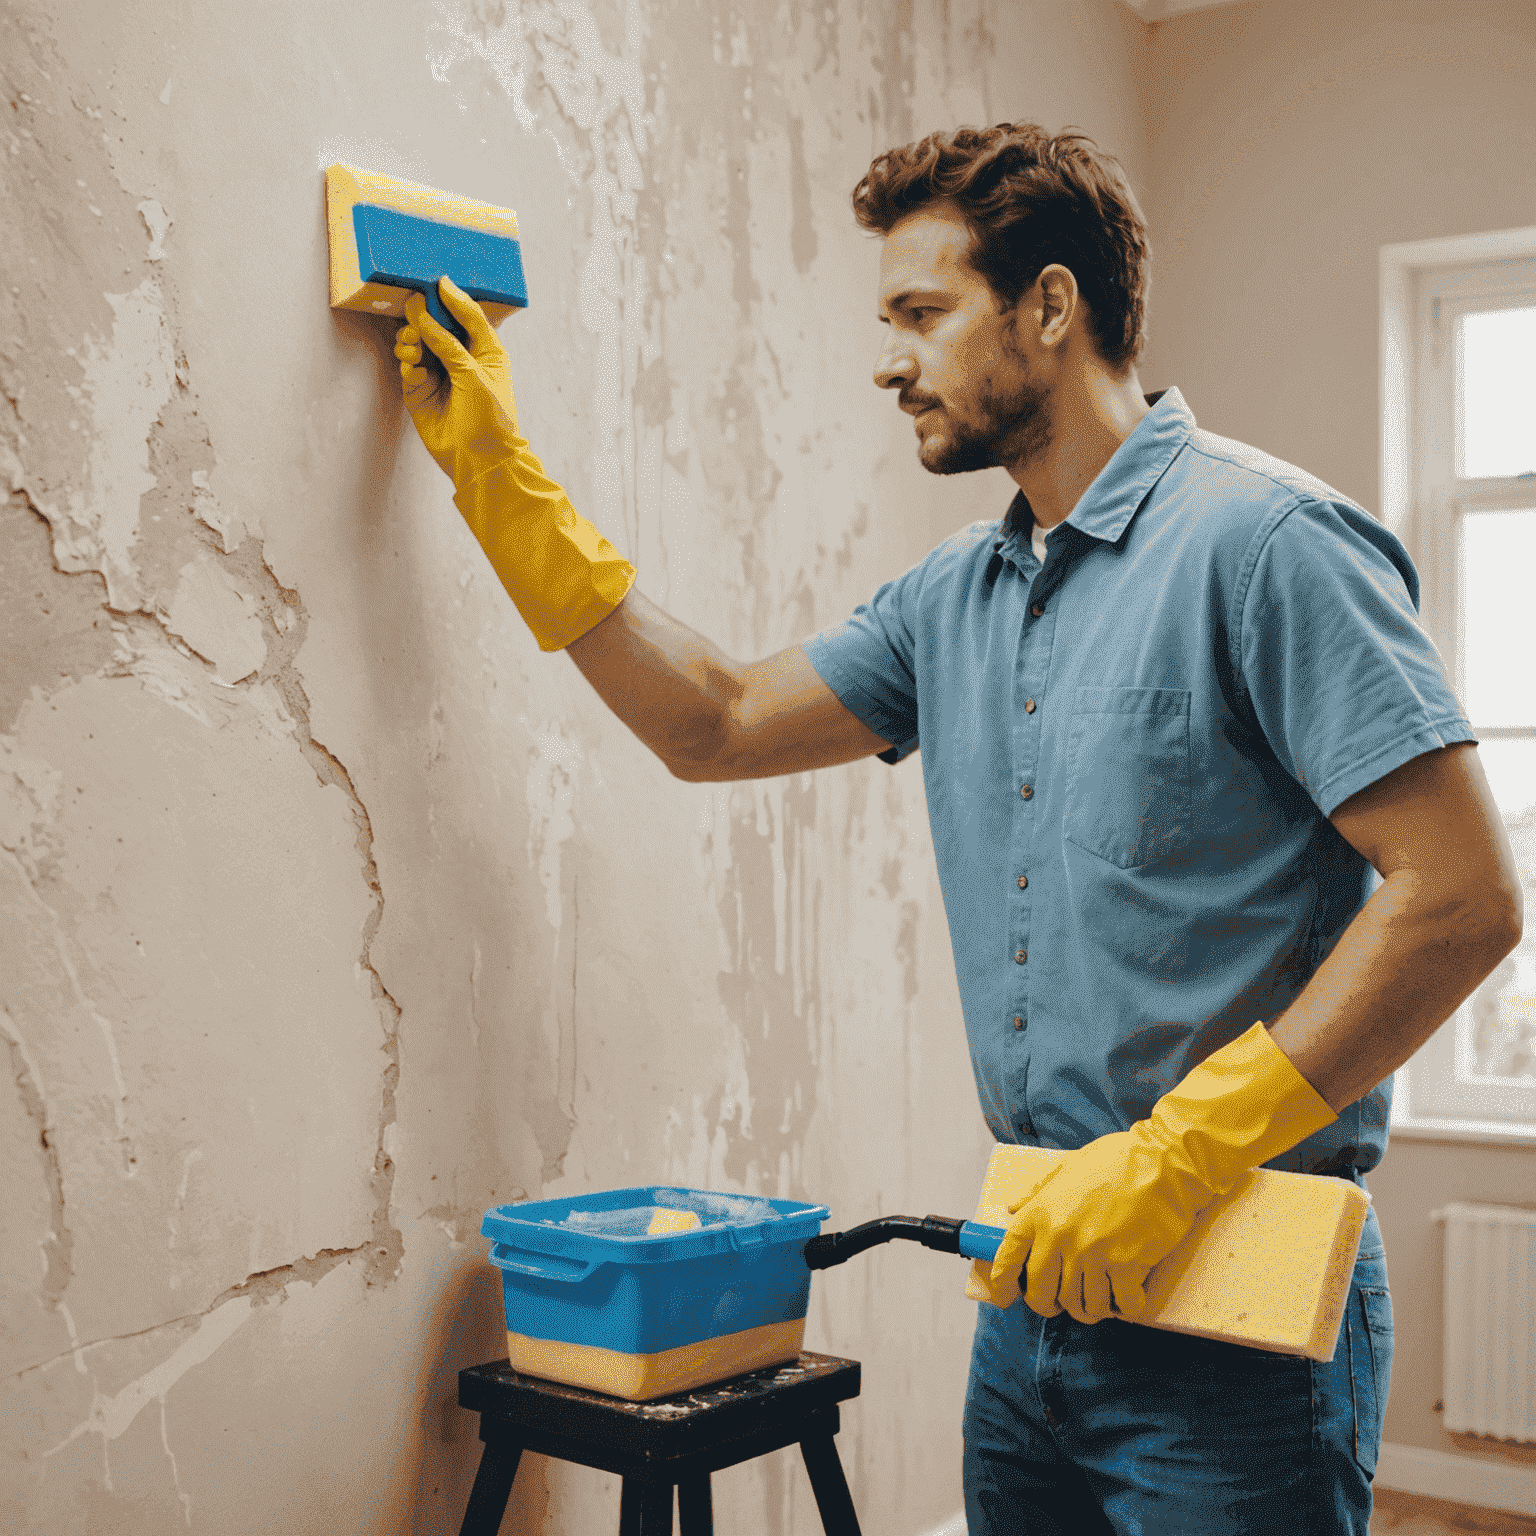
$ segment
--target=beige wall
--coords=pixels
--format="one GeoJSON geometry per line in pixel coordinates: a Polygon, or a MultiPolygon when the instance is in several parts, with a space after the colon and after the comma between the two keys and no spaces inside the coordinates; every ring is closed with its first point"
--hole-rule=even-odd
{"type": "MultiPolygon", "coordinates": [[[[907,422],[873,389],[875,245],[853,228],[846,195],[876,150],[938,125],[1025,115],[1091,124],[1143,179],[1145,28],[1114,0],[849,6],[383,0],[371,6],[16,0],[0,10],[0,64],[8,86],[0,233],[4,471],[0,974],[10,1066],[0,1087],[0,1257],[4,1286],[0,1507],[26,1533],[455,1531],[478,1450],[472,1418],[452,1404],[456,1369],[503,1352],[500,1296],[477,1227],[489,1204],[660,1180],[816,1197],[845,1225],[887,1211],[967,1212],[985,1160],[916,762],[718,789],[677,784],[602,710],[565,657],[540,655],[492,577],[401,411],[387,324],[327,310],[321,167],[345,158],[518,209],[533,306],[507,324],[525,429],[572,494],[639,563],[643,589],[742,655],[771,651],[840,616],[954,526],[1001,508],[1006,481],[932,482],[915,464],[907,422]]],[[[844,1414],[843,1455],[867,1530],[924,1532],[960,1507],[958,1419],[972,1316],[961,1263],[903,1245],[815,1279],[809,1342],[864,1361],[864,1397],[844,1414]]],[[[819,1529],[799,1461],[787,1453],[715,1479],[722,1531],[819,1529]]],[[[519,1530],[612,1530],[617,1481],[532,1460],[518,1479],[519,1530]]]]}
{"type": "MultiPolygon", "coordinates": [[[[1180,386],[1203,425],[1300,463],[1374,510],[1378,504],[1378,249],[1384,244],[1525,225],[1536,221],[1536,13],[1526,0],[1347,0],[1264,0],[1177,18],[1151,27],[1149,111],[1155,261],[1152,384],[1180,386]]],[[[1397,1345],[1385,1438],[1403,1445],[1530,1461],[1533,1452],[1443,1431],[1433,1405],[1441,1395],[1441,1232],[1428,1213],[1451,1198],[1530,1204],[1536,1196],[1536,1151],[1397,1139],[1370,1181],[1390,1258],[1397,1345]]]]}
{"type": "Polygon", "coordinates": [[[1530,106],[1536,35],[1528,0],[1249,0],[1152,25],[1147,105],[1152,158],[1154,271],[1151,382],[1179,385],[1202,425],[1298,463],[1370,508],[1377,506],[1378,250],[1384,244],[1530,224],[1536,216],[1536,113],[1530,106]]]}

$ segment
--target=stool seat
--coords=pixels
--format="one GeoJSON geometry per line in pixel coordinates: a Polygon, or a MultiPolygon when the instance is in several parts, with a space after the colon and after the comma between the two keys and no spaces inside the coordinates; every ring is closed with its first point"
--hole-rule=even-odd
{"type": "Polygon", "coordinates": [[[623,1476],[620,1536],[659,1536],[672,1531],[673,1488],[677,1487],[682,1536],[712,1536],[711,1472],[799,1443],[827,1536],[858,1536],[859,1528],[833,1438],[839,1427],[838,1403],[859,1395],[860,1362],[805,1351],[797,1360],[673,1397],[637,1403],[517,1373],[505,1359],[460,1371],[458,1403],[479,1414],[483,1453],[460,1536],[496,1536],[524,1449],[623,1476]]]}

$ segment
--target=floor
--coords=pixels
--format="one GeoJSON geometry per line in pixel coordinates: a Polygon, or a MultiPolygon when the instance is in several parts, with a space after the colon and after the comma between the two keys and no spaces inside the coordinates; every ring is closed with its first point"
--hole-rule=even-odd
{"type": "Polygon", "coordinates": [[[1536,1536],[1536,1518],[1483,1508],[1478,1508],[1377,1487],[1374,1492],[1374,1507],[1369,1536],[1384,1536],[1388,1532],[1398,1536],[1536,1536]]]}

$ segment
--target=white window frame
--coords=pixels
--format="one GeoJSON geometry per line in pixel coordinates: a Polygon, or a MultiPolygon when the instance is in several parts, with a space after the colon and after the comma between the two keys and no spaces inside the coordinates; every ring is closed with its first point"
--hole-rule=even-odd
{"type": "MultiPolygon", "coordinates": [[[[1519,229],[1386,246],[1380,251],[1380,490],[1383,521],[1406,543],[1422,578],[1421,612],[1458,688],[1461,683],[1458,540],[1460,515],[1470,512],[1536,504],[1536,491],[1522,479],[1456,481],[1453,463],[1456,401],[1446,410],[1454,367],[1451,338],[1456,314],[1516,302],[1536,284],[1536,226],[1519,229]]],[[[1464,1006],[1396,1074],[1390,1128],[1394,1136],[1536,1147],[1536,1086],[1471,1075],[1470,1015],[1464,1006]]]]}

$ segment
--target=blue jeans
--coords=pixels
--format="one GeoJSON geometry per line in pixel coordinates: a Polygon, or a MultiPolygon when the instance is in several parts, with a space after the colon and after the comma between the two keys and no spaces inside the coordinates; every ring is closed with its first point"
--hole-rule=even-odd
{"type": "Polygon", "coordinates": [[[1335,1354],[1326,1364],[1110,1320],[1086,1327],[1065,1313],[1045,1320],[1020,1301],[1006,1310],[980,1305],[964,1417],[966,1515],[971,1536],[1308,1536],[1366,1536],[1392,1357],[1393,1324],[1385,1254],[1374,1209],[1366,1221],[1335,1354]]]}

